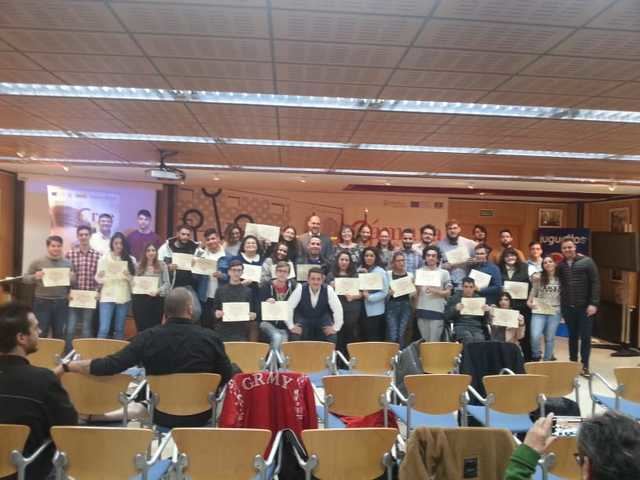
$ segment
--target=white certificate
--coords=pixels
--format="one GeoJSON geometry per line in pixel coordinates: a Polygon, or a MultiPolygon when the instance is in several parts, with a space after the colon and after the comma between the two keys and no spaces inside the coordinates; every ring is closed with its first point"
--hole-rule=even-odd
{"type": "Polygon", "coordinates": [[[277,301],[273,303],[267,302],[261,302],[262,321],[284,321],[288,318],[289,314],[289,305],[287,301],[277,301]]]}
{"type": "Polygon", "coordinates": [[[488,287],[491,279],[491,275],[474,269],[472,269],[468,276],[475,280],[475,284],[479,289],[483,289],[488,287]]]}
{"type": "Polygon", "coordinates": [[[105,269],[105,274],[104,279],[109,280],[119,280],[123,279],[123,274],[128,270],[128,265],[126,261],[122,260],[116,260],[112,261],[106,262],[105,269]]]}
{"type": "MultiPolygon", "coordinates": [[[[286,278],[290,279],[296,277],[296,273],[295,273],[293,264],[290,262],[288,262],[290,267],[288,277],[286,278]]],[[[271,272],[271,276],[272,278],[276,278],[276,265],[271,265],[270,272],[271,272]]]]}
{"type": "Polygon", "coordinates": [[[499,326],[511,328],[519,328],[519,318],[520,312],[517,310],[497,308],[492,309],[492,324],[495,326],[499,326]]]}
{"type": "Polygon", "coordinates": [[[503,290],[507,292],[511,295],[513,299],[528,299],[528,288],[529,286],[527,282],[523,282],[505,281],[503,286],[503,290]]]}
{"type": "Polygon", "coordinates": [[[416,270],[415,286],[422,286],[442,288],[442,281],[441,272],[438,270],[429,270],[422,268],[416,270]]]}
{"type": "Polygon", "coordinates": [[[172,256],[171,263],[177,265],[177,269],[180,270],[191,271],[192,267],[193,256],[192,254],[178,253],[173,253],[172,256]]]}
{"type": "Polygon", "coordinates": [[[43,273],[42,282],[44,287],[53,287],[70,286],[70,268],[67,267],[63,268],[42,268],[43,273]]]}
{"type": "Polygon", "coordinates": [[[539,298],[534,298],[533,303],[534,305],[532,309],[532,313],[546,315],[553,315],[557,314],[557,307],[550,305],[543,300],[539,298]]]}
{"type": "Polygon", "coordinates": [[[337,295],[358,295],[360,292],[360,285],[359,278],[353,277],[336,277],[334,281],[334,290],[337,295]]]}
{"type": "Polygon", "coordinates": [[[262,267],[258,265],[244,264],[243,272],[241,278],[244,280],[248,280],[259,283],[261,281],[262,267]]]}
{"type": "Polygon", "coordinates": [[[159,277],[151,276],[134,276],[132,283],[132,294],[141,294],[148,295],[157,294],[159,286],[159,277]]]}
{"type": "Polygon", "coordinates": [[[382,276],[378,273],[360,273],[358,277],[359,279],[360,290],[365,290],[369,291],[376,290],[381,290],[383,287],[383,280],[382,276]]]}
{"type": "Polygon", "coordinates": [[[247,302],[227,302],[222,304],[223,314],[223,321],[228,322],[232,322],[249,321],[250,308],[250,304],[247,302]]]}
{"type": "Polygon", "coordinates": [[[314,267],[321,267],[320,265],[312,264],[298,264],[300,265],[296,265],[296,275],[297,281],[302,282],[306,282],[308,278],[308,270],[314,267]]]}
{"type": "Polygon", "coordinates": [[[486,304],[486,299],[482,297],[462,297],[461,302],[463,306],[463,310],[461,312],[462,315],[483,316],[485,313],[482,307],[486,304]]]}
{"type": "Polygon", "coordinates": [[[75,308],[92,309],[96,309],[97,295],[97,291],[85,290],[73,290],[73,288],[70,292],[70,296],[69,307],[75,308]]]}
{"type": "Polygon", "coordinates": [[[193,274],[204,275],[211,275],[217,271],[217,260],[213,259],[209,259],[201,257],[193,257],[193,262],[191,270],[193,274]]]}
{"type": "Polygon", "coordinates": [[[245,236],[250,235],[256,236],[259,240],[268,241],[272,243],[275,243],[279,241],[280,233],[280,227],[270,225],[260,224],[246,223],[245,226],[245,236]]]}
{"type": "Polygon", "coordinates": [[[470,257],[468,249],[463,246],[457,248],[445,253],[448,264],[461,264],[467,261],[470,257]]]}
{"type": "Polygon", "coordinates": [[[414,285],[411,277],[407,275],[406,277],[391,280],[390,285],[391,289],[393,289],[393,298],[405,295],[410,295],[415,293],[416,289],[414,285]]]}

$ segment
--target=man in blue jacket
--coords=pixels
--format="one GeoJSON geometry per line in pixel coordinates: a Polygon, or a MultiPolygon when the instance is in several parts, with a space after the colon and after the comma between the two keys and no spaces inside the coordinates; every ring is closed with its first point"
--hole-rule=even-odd
{"type": "Polygon", "coordinates": [[[501,272],[497,265],[496,265],[488,260],[489,254],[488,247],[482,243],[475,246],[475,255],[469,271],[474,270],[490,275],[491,277],[488,287],[478,289],[478,292],[481,297],[485,297],[487,305],[496,305],[502,289],[502,284],[503,284],[501,272]]]}

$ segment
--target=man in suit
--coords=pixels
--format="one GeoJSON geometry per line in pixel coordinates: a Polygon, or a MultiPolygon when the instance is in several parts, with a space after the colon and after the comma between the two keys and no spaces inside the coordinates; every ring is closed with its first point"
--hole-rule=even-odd
{"type": "Polygon", "coordinates": [[[320,217],[316,215],[312,215],[309,219],[307,225],[309,230],[301,236],[300,240],[305,253],[308,253],[308,248],[309,242],[312,237],[318,237],[321,241],[321,251],[320,253],[323,258],[328,259],[332,258],[333,254],[333,246],[331,240],[327,235],[321,234],[321,222],[320,217]]]}

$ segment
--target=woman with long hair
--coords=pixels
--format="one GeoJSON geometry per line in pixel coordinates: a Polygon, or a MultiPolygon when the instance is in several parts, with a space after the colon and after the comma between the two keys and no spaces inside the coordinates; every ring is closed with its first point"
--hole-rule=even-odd
{"type": "MultiPolygon", "coordinates": [[[[491,335],[493,340],[504,341],[504,342],[518,344],[518,341],[524,338],[525,334],[524,322],[524,316],[519,313],[518,320],[519,326],[516,328],[491,325],[491,335]]],[[[512,305],[513,301],[511,294],[507,292],[502,292],[498,297],[497,304],[491,307],[489,319],[493,320],[495,309],[514,309],[512,305]]]]}
{"type": "MultiPolygon", "coordinates": [[[[528,273],[528,265],[521,260],[517,251],[513,248],[505,248],[500,257],[499,266],[502,276],[503,281],[507,281],[527,283],[530,290],[530,279],[528,273]]],[[[532,357],[531,350],[531,344],[529,339],[530,323],[531,317],[529,308],[526,299],[514,299],[512,302],[512,308],[518,310],[525,320],[525,337],[519,341],[524,357],[525,361],[531,361],[532,357]]]]}
{"type": "Polygon", "coordinates": [[[275,245],[271,255],[266,258],[262,265],[261,284],[269,283],[276,275],[276,264],[280,262],[288,263],[290,267],[288,278],[295,278],[295,273],[294,266],[289,257],[289,248],[287,244],[283,242],[277,242],[275,245]]]}
{"type": "Polygon", "coordinates": [[[367,223],[363,223],[359,228],[356,235],[355,240],[357,242],[361,249],[370,246],[372,235],[372,227],[367,223]]]}
{"type": "MultiPolygon", "coordinates": [[[[406,347],[405,336],[406,330],[412,315],[412,302],[411,298],[415,294],[408,294],[395,296],[392,288],[390,286],[389,291],[390,295],[387,302],[386,309],[387,307],[386,315],[387,331],[386,340],[390,342],[395,342],[400,344],[400,348],[406,347]]],[[[413,275],[406,270],[405,255],[402,251],[394,252],[391,262],[391,271],[387,272],[389,276],[390,281],[399,279],[405,277],[410,277],[413,283],[413,275]]]]}
{"type": "Polygon", "coordinates": [[[376,247],[381,260],[382,267],[386,269],[391,267],[391,261],[394,251],[394,247],[391,241],[391,231],[385,227],[380,229],[378,233],[378,241],[376,247]]]}
{"type": "Polygon", "coordinates": [[[338,252],[346,252],[350,255],[352,264],[358,265],[360,261],[361,247],[354,240],[353,228],[349,225],[342,225],[338,235],[337,242],[334,252],[334,258],[336,257],[338,252]]]}
{"type": "Polygon", "coordinates": [[[238,255],[241,243],[242,237],[243,232],[240,226],[234,223],[227,225],[224,234],[224,238],[223,247],[227,257],[233,257],[238,255]]]}
{"type": "Polygon", "coordinates": [[[117,232],[110,238],[110,251],[99,259],[95,278],[97,283],[101,285],[99,307],[99,325],[98,338],[107,338],[113,319],[114,321],[114,339],[124,339],[125,322],[131,300],[131,283],[135,270],[135,259],[130,255],[128,245],[125,237],[121,232],[117,232]]]}
{"type": "Polygon", "coordinates": [[[362,253],[361,264],[359,269],[359,273],[374,273],[380,275],[382,279],[383,286],[381,290],[362,290],[361,293],[364,300],[364,314],[361,318],[360,331],[364,341],[384,341],[386,332],[385,312],[386,310],[386,299],[389,289],[389,281],[388,276],[385,271],[380,265],[380,260],[376,249],[372,247],[365,247],[362,253]]]}
{"type": "MultiPolygon", "coordinates": [[[[347,344],[360,341],[359,334],[359,324],[362,308],[362,295],[358,293],[354,294],[338,295],[340,301],[343,309],[343,327],[338,331],[337,344],[337,348],[348,359],[347,344]]],[[[357,278],[356,266],[349,251],[338,251],[335,257],[331,271],[327,279],[331,286],[335,289],[335,278],[357,278]]]]}
{"type": "Polygon", "coordinates": [[[532,289],[528,301],[528,306],[533,310],[540,310],[536,304],[544,304],[547,313],[532,313],[530,330],[531,340],[532,360],[537,361],[542,359],[546,361],[555,360],[554,351],[556,332],[561,319],[560,304],[560,282],[556,265],[552,257],[546,255],[542,262],[542,272],[538,275],[534,275],[532,289]],[[540,343],[543,334],[545,341],[544,358],[542,355],[540,343]]]}
{"type": "Polygon", "coordinates": [[[135,274],[137,276],[152,277],[157,278],[157,282],[158,287],[156,291],[145,294],[132,294],[132,308],[138,333],[160,324],[162,319],[164,303],[164,299],[170,288],[170,283],[168,269],[166,263],[159,261],[156,247],[153,243],[149,243],[145,247],[138,263],[135,274]]]}

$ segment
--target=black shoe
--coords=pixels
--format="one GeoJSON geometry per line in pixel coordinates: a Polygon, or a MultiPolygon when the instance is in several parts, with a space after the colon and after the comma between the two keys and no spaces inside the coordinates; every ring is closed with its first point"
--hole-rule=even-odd
{"type": "Polygon", "coordinates": [[[584,366],[582,369],[581,374],[581,376],[588,378],[592,375],[591,374],[590,371],[588,367],[584,366]]]}
{"type": "Polygon", "coordinates": [[[548,360],[551,361],[557,361],[557,358],[554,356],[553,356],[548,360]]]}

